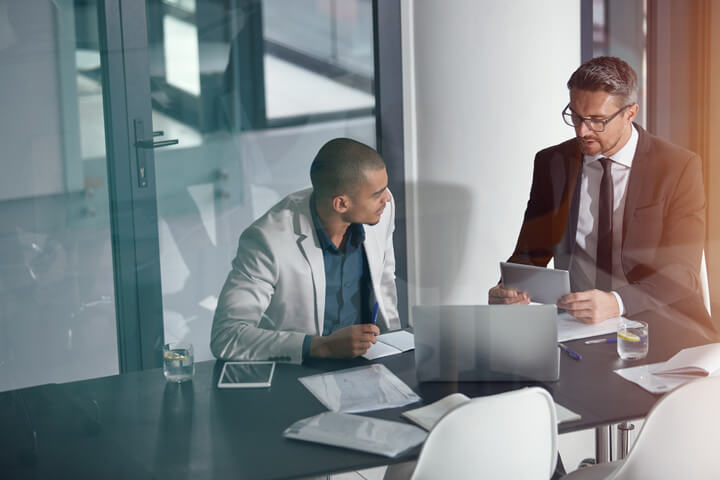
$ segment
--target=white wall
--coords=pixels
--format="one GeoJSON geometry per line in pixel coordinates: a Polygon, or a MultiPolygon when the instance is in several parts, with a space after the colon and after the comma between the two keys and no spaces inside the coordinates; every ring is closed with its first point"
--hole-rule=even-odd
{"type": "Polygon", "coordinates": [[[575,0],[540,2],[533,0],[454,0],[443,2],[431,0],[406,0],[403,4],[403,58],[405,100],[406,176],[408,183],[408,251],[410,304],[478,304],[487,302],[487,291],[499,278],[498,262],[505,259],[512,253],[528,196],[535,151],[572,137],[573,131],[562,122],[561,111],[568,101],[566,81],[580,62],[580,3],[575,0]]]}

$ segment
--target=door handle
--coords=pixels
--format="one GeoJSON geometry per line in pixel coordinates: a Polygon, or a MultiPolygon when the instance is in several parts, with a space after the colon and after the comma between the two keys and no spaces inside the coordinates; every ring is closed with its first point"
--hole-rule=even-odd
{"type": "Polygon", "coordinates": [[[157,142],[150,140],[141,140],[136,142],[135,145],[136,147],[145,149],[165,147],[166,146],[175,145],[179,143],[179,140],[175,139],[169,139],[171,140],[157,141],[157,142]]]}
{"type": "Polygon", "coordinates": [[[144,121],[136,118],[134,121],[134,128],[135,140],[134,145],[136,152],[137,175],[138,179],[138,187],[143,188],[147,187],[147,172],[146,149],[152,149],[179,144],[179,139],[173,139],[158,141],[151,140],[152,138],[165,135],[163,131],[153,131],[151,139],[145,138],[144,121]]]}

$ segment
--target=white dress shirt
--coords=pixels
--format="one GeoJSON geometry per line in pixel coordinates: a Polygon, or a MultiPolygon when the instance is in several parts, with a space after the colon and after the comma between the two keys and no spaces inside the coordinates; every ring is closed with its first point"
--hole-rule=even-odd
{"type": "MultiPolygon", "coordinates": [[[[600,185],[604,169],[599,161],[605,155],[599,154],[594,156],[584,155],[583,159],[575,250],[570,268],[570,272],[572,291],[578,292],[595,288],[597,241],[597,226],[599,215],[599,205],[600,185]]],[[[621,263],[622,229],[627,187],[633,160],[637,147],[639,135],[636,128],[632,126],[631,137],[619,151],[608,157],[612,160],[611,167],[611,175],[613,182],[613,237],[612,260],[613,267],[612,286],[614,290],[628,284],[621,263]]],[[[619,295],[613,291],[618,303],[621,315],[625,313],[624,305],[619,295]]]]}

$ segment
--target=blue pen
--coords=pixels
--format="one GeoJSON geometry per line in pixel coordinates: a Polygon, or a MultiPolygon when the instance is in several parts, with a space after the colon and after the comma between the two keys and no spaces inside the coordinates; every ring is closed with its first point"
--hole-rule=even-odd
{"type": "Polygon", "coordinates": [[[377,320],[377,316],[379,307],[379,303],[376,301],[373,307],[372,312],[372,324],[376,325],[377,320]]]}
{"type": "Polygon", "coordinates": [[[571,349],[566,345],[562,343],[559,343],[558,346],[564,351],[572,358],[576,360],[582,360],[582,356],[578,353],[571,349]]]}
{"type": "Polygon", "coordinates": [[[610,338],[596,339],[592,340],[588,340],[584,342],[587,345],[593,344],[608,343],[616,343],[617,341],[617,337],[608,337],[610,338]]]}

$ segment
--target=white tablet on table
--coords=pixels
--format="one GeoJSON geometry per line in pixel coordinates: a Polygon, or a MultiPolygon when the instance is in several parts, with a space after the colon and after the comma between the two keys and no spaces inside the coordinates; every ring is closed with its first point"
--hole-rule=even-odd
{"type": "Polygon", "coordinates": [[[255,362],[241,361],[239,362],[226,362],[223,367],[218,383],[218,388],[254,388],[269,387],[271,384],[276,362],[262,361],[264,362],[255,362]]]}

